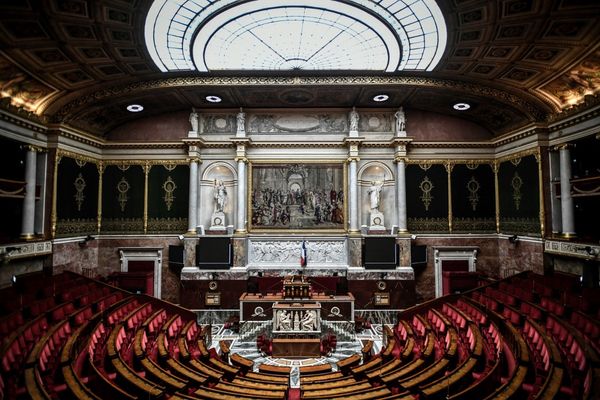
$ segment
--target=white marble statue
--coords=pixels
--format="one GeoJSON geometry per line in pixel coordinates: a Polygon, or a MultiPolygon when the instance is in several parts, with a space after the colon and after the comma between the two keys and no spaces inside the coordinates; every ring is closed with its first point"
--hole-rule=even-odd
{"type": "Polygon", "coordinates": [[[349,130],[352,131],[358,131],[359,115],[359,114],[353,106],[352,110],[349,115],[349,123],[350,127],[349,130]]]}
{"type": "Polygon", "coordinates": [[[383,181],[372,181],[368,193],[370,197],[370,207],[372,211],[375,210],[379,211],[380,201],[380,196],[383,185],[383,181]]]}
{"type": "Polygon", "coordinates": [[[406,128],[406,119],[405,114],[403,110],[403,107],[399,107],[401,108],[394,114],[396,121],[396,131],[397,133],[404,132],[406,128]]]}
{"type": "Polygon", "coordinates": [[[279,313],[278,318],[278,329],[281,331],[290,331],[292,327],[292,323],[290,315],[288,314],[286,310],[283,310],[279,313]]]}
{"type": "Polygon", "coordinates": [[[199,124],[199,116],[195,109],[196,108],[192,108],[192,112],[190,113],[189,120],[191,127],[191,131],[196,133],[198,132],[199,124]]]}
{"type": "Polygon", "coordinates": [[[316,312],[311,310],[307,310],[302,318],[301,322],[302,330],[305,331],[313,331],[315,327],[314,326],[316,322],[316,312]]]}
{"type": "Polygon", "coordinates": [[[244,135],[245,133],[245,113],[244,113],[242,108],[240,106],[240,110],[237,116],[237,134],[240,135],[244,135]]]}
{"type": "Polygon", "coordinates": [[[227,197],[227,192],[224,184],[222,180],[216,180],[214,186],[214,196],[216,208],[216,212],[223,212],[226,203],[227,197]]]}

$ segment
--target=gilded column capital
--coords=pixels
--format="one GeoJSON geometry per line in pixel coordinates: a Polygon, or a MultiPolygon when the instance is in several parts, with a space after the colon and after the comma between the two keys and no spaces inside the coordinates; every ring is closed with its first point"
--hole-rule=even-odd
{"type": "Polygon", "coordinates": [[[347,158],[346,161],[347,162],[349,163],[353,161],[357,162],[360,161],[360,157],[356,156],[351,156],[347,158]]]}
{"type": "Polygon", "coordinates": [[[402,162],[407,163],[408,159],[408,157],[400,156],[396,156],[393,161],[395,163],[402,162]]]}
{"type": "Polygon", "coordinates": [[[198,157],[188,157],[190,158],[186,158],[186,163],[190,163],[195,162],[199,164],[201,164],[203,161],[198,157]]]}
{"type": "Polygon", "coordinates": [[[575,147],[575,144],[571,143],[561,143],[563,144],[559,144],[552,147],[552,150],[557,151],[563,150],[566,149],[570,149],[575,147]]]}
{"type": "Polygon", "coordinates": [[[250,162],[249,161],[248,158],[241,156],[239,157],[235,157],[234,160],[236,162],[240,162],[240,161],[246,164],[250,162]]]}

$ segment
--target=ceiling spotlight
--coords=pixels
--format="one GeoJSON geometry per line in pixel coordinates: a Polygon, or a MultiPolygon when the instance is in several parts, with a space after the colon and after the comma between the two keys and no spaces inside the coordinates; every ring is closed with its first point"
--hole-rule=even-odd
{"type": "Polygon", "coordinates": [[[134,113],[143,111],[144,107],[142,105],[136,104],[131,104],[126,107],[129,112],[133,112],[134,113]]]}
{"type": "Polygon", "coordinates": [[[468,110],[471,106],[467,103],[455,103],[453,107],[455,110],[462,111],[468,110]]]}
{"type": "Polygon", "coordinates": [[[214,103],[218,103],[222,101],[221,97],[214,95],[210,95],[205,97],[205,99],[209,102],[214,103]]]}
{"type": "Polygon", "coordinates": [[[376,102],[383,102],[388,100],[389,98],[390,97],[386,94],[380,94],[375,96],[374,95],[373,100],[376,102]]]}

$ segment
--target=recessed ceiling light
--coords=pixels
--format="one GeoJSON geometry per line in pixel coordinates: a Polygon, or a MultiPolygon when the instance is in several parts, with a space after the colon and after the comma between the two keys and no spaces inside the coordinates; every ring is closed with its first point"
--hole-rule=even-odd
{"type": "Polygon", "coordinates": [[[374,95],[373,100],[376,102],[383,102],[388,100],[389,98],[390,97],[386,94],[380,94],[375,96],[374,95]]]}
{"type": "Polygon", "coordinates": [[[130,112],[134,112],[132,113],[144,111],[143,110],[144,108],[142,105],[136,104],[132,104],[130,105],[129,105],[125,108],[130,112]]]}
{"type": "Polygon", "coordinates": [[[471,106],[467,103],[455,103],[453,107],[455,110],[462,111],[468,110],[471,106]]]}
{"type": "Polygon", "coordinates": [[[217,103],[221,102],[222,101],[221,97],[214,95],[210,95],[205,97],[208,102],[217,103]]]}

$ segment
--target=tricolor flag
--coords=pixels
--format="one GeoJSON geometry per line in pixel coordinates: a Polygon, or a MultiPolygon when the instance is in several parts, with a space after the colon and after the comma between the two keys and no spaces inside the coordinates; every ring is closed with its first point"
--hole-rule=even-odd
{"type": "Polygon", "coordinates": [[[307,263],[307,255],[306,242],[304,241],[303,240],[301,249],[300,266],[302,267],[306,267],[307,263]]]}

